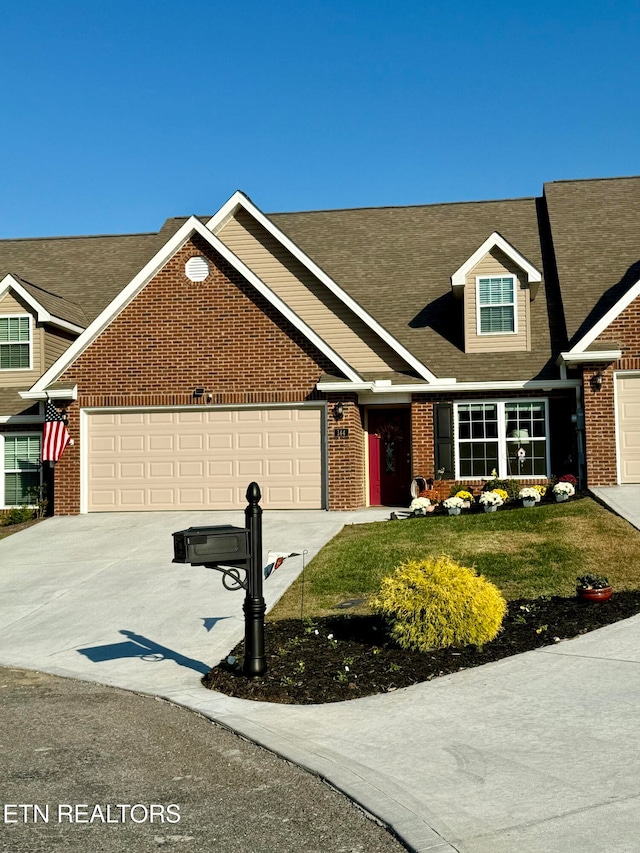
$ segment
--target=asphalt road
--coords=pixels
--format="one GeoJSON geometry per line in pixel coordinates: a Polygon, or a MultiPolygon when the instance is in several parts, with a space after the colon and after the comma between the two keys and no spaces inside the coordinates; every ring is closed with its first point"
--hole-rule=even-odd
{"type": "Polygon", "coordinates": [[[196,853],[350,853],[397,853],[406,849],[385,830],[362,813],[352,803],[317,778],[199,716],[166,702],[107,687],[16,669],[0,668],[0,850],[4,853],[62,853],[91,850],[100,853],[138,853],[153,851],[196,853]]]}

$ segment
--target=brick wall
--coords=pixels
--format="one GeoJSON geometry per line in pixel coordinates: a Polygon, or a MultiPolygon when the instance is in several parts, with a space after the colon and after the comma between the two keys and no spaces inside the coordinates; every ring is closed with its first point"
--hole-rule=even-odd
{"type": "Polygon", "coordinates": [[[629,370],[640,370],[640,300],[636,299],[611,324],[597,340],[602,343],[613,342],[611,348],[619,347],[622,351],[622,358],[610,365],[585,364],[583,368],[583,390],[584,396],[587,484],[591,486],[616,485],[617,479],[615,414],[614,389],[614,371],[629,370]],[[599,371],[603,376],[602,388],[597,391],[593,390],[590,380],[599,371]]]}
{"type": "Polygon", "coordinates": [[[411,416],[412,478],[419,476],[435,479],[436,475],[434,468],[434,431],[433,414],[434,398],[429,398],[423,395],[414,395],[411,404],[411,416]]]}
{"type": "MultiPolygon", "coordinates": [[[[58,381],[78,385],[79,400],[69,406],[69,430],[76,443],[68,448],[56,468],[56,514],[74,514],[80,511],[80,459],[79,408],[91,406],[173,406],[205,402],[193,398],[193,388],[200,386],[212,397],[211,404],[258,404],[297,402],[324,398],[314,388],[323,371],[335,372],[335,368],[319,351],[204,241],[197,237],[185,245],[72,365],[58,381]],[[193,255],[205,255],[211,261],[211,275],[203,282],[193,283],[184,275],[184,264],[193,255]]],[[[345,410],[344,424],[350,426],[352,438],[346,443],[329,440],[330,508],[351,508],[362,505],[362,483],[352,483],[355,476],[362,480],[362,450],[355,446],[362,431],[352,403],[345,410]],[[346,491],[342,483],[343,475],[350,482],[346,491]],[[334,490],[331,483],[342,484],[334,490]]]]}
{"type": "Polygon", "coordinates": [[[330,508],[337,510],[348,510],[366,505],[365,482],[365,435],[356,394],[346,395],[333,395],[329,397],[328,437],[329,455],[329,482],[330,508]],[[335,420],[332,407],[338,402],[343,403],[344,417],[340,420],[335,420]],[[349,434],[347,438],[335,436],[335,429],[349,429],[349,434]]]}

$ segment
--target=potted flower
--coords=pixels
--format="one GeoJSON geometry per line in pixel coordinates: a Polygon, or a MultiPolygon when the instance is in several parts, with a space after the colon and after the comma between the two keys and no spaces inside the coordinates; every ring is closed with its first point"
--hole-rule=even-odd
{"type": "Polygon", "coordinates": [[[454,496],[460,498],[464,503],[464,508],[469,509],[471,506],[471,502],[473,499],[473,495],[467,490],[462,489],[456,492],[454,496]]]}
{"type": "Polygon", "coordinates": [[[553,486],[553,492],[557,503],[568,500],[569,497],[575,495],[575,488],[571,482],[567,481],[560,481],[553,486]]]}
{"type": "Polygon", "coordinates": [[[412,513],[413,517],[424,517],[427,512],[433,512],[434,508],[428,498],[424,497],[418,497],[413,499],[409,507],[410,512],[412,513]]]}
{"type": "Polygon", "coordinates": [[[576,585],[576,592],[579,598],[586,601],[595,602],[607,601],[612,595],[612,589],[608,579],[604,576],[589,574],[577,578],[576,585]]]}
{"type": "Polygon", "coordinates": [[[504,489],[500,488],[494,488],[496,489],[489,490],[500,496],[502,499],[503,503],[505,503],[509,500],[509,496],[508,492],[504,489]]]}
{"type": "Polygon", "coordinates": [[[486,491],[481,494],[479,498],[479,503],[482,505],[485,512],[495,512],[499,506],[503,506],[504,501],[501,495],[496,491],[486,491]]]}
{"type": "Polygon", "coordinates": [[[541,500],[540,492],[533,487],[523,487],[519,493],[519,497],[522,501],[524,507],[532,507],[541,500]]]}
{"type": "Polygon", "coordinates": [[[447,499],[442,502],[442,504],[447,510],[449,515],[460,515],[463,507],[464,507],[464,502],[459,496],[455,496],[447,499]]]}

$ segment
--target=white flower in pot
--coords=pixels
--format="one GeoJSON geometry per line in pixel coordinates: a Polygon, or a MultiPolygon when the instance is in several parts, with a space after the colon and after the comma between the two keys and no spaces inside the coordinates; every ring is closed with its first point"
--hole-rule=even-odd
{"type": "Polygon", "coordinates": [[[479,502],[483,507],[485,512],[491,512],[496,511],[498,507],[503,505],[504,501],[500,494],[491,490],[482,493],[479,498],[479,502]]]}
{"type": "Polygon", "coordinates": [[[528,507],[532,507],[542,499],[539,491],[532,487],[523,487],[519,493],[519,497],[523,502],[523,506],[528,507]]]}

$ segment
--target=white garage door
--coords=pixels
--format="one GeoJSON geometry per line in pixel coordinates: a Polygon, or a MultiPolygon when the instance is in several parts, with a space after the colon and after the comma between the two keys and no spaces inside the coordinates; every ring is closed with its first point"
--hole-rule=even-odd
{"type": "Polygon", "coordinates": [[[619,449],[619,475],[621,483],[640,483],[640,374],[618,374],[616,381],[618,445],[619,449]]]}
{"type": "Polygon", "coordinates": [[[322,508],[322,467],[321,408],[281,409],[265,409],[99,412],[88,413],[87,484],[87,511],[236,509],[246,507],[246,487],[254,480],[262,490],[261,505],[266,508],[322,508]]]}

